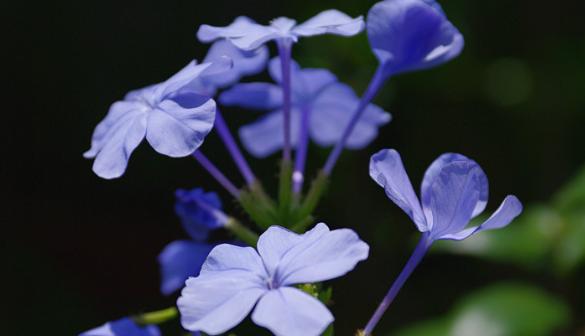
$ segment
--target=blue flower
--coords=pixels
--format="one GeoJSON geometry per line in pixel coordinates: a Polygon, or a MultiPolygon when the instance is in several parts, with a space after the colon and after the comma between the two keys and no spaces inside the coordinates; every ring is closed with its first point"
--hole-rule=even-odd
{"type": "MultiPolygon", "coordinates": [[[[304,109],[308,109],[310,114],[309,131],[311,138],[318,144],[322,146],[332,146],[340,139],[360,100],[350,87],[338,81],[334,74],[324,69],[301,69],[294,61],[291,73],[292,82],[291,141],[293,145],[297,145],[301,127],[301,115],[304,109]]],[[[283,147],[282,108],[283,101],[281,86],[269,83],[247,83],[237,85],[223,93],[220,97],[220,102],[225,105],[272,111],[271,113],[257,121],[240,129],[240,136],[244,145],[249,152],[257,157],[266,157],[283,147]]],[[[391,120],[391,116],[376,105],[370,104],[351,135],[346,147],[353,149],[359,149],[365,147],[377,136],[378,128],[391,120]]],[[[280,83],[282,79],[279,59],[274,58],[271,62],[269,67],[270,73],[275,82],[280,83]]]]}
{"type": "Polygon", "coordinates": [[[215,42],[208,51],[203,63],[215,63],[222,62],[226,57],[232,60],[234,66],[229,69],[215,74],[211,76],[201,76],[197,78],[182,90],[188,92],[195,92],[200,95],[204,96],[213,97],[218,89],[229,87],[238,82],[242,77],[256,74],[265,69],[269,54],[267,47],[262,47],[252,51],[245,51],[236,47],[229,41],[223,39],[215,42]]]}
{"type": "Polygon", "coordinates": [[[269,41],[273,40],[288,41],[296,42],[299,37],[305,37],[326,34],[332,34],[344,36],[352,36],[361,32],[364,28],[363,17],[352,18],[342,12],[335,10],[327,10],[299,25],[295,20],[283,17],[278,18],[274,20],[267,26],[261,25],[246,17],[238,17],[231,25],[224,27],[217,27],[206,25],[202,25],[198,32],[198,37],[201,42],[210,42],[222,38],[226,38],[233,42],[238,48],[246,50],[252,50],[257,48],[269,41]]]}
{"type": "Polygon", "coordinates": [[[430,68],[446,62],[459,55],[464,46],[464,38],[457,29],[448,19],[438,3],[432,0],[385,0],[374,5],[368,14],[367,23],[367,31],[372,49],[379,61],[386,76],[405,72],[430,68]]]}
{"type": "Polygon", "coordinates": [[[251,318],[256,324],[267,328],[276,335],[299,336],[319,336],[333,320],[331,313],[319,300],[293,287],[296,284],[320,282],[342,276],[353,269],[358,262],[367,259],[369,247],[351,229],[330,230],[323,222],[302,236],[280,227],[272,226],[259,238],[257,251],[250,247],[240,247],[226,244],[220,245],[213,249],[202,268],[200,277],[189,279],[177,303],[181,316],[181,321],[184,328],[191,331],[201,331],[213,335],[224,333],[237,325],[255,308],[251,318]]]}
{"type": "Polygon", "coordinates": [[[175,206],[175,210],[186,232],[191,236],[192,240],[179,240],[169,243],[159,255],[158,260],[161,272],[161,292],[167,296],[185,286],[185,281],[188,277],[198,275],[201,268],[210,251],[214,248],[215,244],[205,242],[210,231],[224,227],[227,221],[226,215],[221,212],[221,202],[217,194],[212,192],[206,193],[201,189],[194,189],[190,191],[179,189],[176,193],[177,202],[175,206]]]}
{"type": "Polygon", "coordinates": [[[107,323],[102,326],[96,328],[85,332],[79,335],[82,336],[160,336],[161,334],[160,330],[155,326],[149,326],[141,327],[139,326],[129,318],[124,318],[119,320],[107,323]]]}
{"type": "Polygon", "coordinates": [[[207,97],[200,97],[196,100],[190,99],[188,104],[179,100],[173,99],[180,90],[199,77],[204,76],[212,76],[227,70],[232,66],[232,62],[227,58],[222,58],[218,63],[206,63],[198,65],[193,61],[180,71],[165,82],[128,93],[124,99],[113,104],[104,120],[98,124],[93,134],[90,150],[84,153],[85,158],[95,158],[93,169],[98,176],[108,179],[120,177],[126,169],[129,157],[135,149],[145,138],[155,150],[161,154],[173,157],[182,157],[190,155],[199,147],[213,126],[216,106],[215,102],[207,97]]]}
{"type": "Polygon", "coordinates": [[[389,149],[385,149],[372,156],[370,163],[370,175],[379,185],[385,189],[386,195],[410,217],[420,231],[426,234],[428,245],[434,241],[442,239],[451,240],[462,240],[478,232],[505,227],[522,212],[522,203],[514,196],[507,196],[499,208],[484,222],[478,226],[466,228],[471,220],[483,212],[487,204],[488,196],[488,181],[486,175],[477,163],[462,155],[450,153],[441,155],[438,159],[433,162],[426,172],[421,187],[421,197],[420,202],[416,195],[397,151],[389,149]]]}

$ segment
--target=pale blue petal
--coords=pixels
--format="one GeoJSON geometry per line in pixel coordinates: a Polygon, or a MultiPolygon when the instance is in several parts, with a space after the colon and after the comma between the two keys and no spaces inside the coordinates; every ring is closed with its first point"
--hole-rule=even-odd
{"type": "Polygon", "coordinates": [[[291,79],[294,92],[297,96],[296,100],[301,104],[310,102],[318,97],[325,90],[337,82],[336,76],[328,70],[324,69],[303,69],[295,74],[297,75],[291,79]]]}
{"type": "Polygon", "coordinates": [[[221,38],[229,39],[235,45],[240,49],[251,50],[258,48],[268,41],[276,38],[279,36],[277,32],[269,27],[263,26],[258,24],[246,17],[238,17],[231,25],[224,27],[216,27],[208,25],[202,25],[199,30],[197,35],[200,41],[205,42],[211,42],[221,38]]]}
{"type": "MultiPolygon", "coordinates": [[[[264,158],[278,151],[283,145],[283,115],[282,111],[275,111],[262,118],[257,121],[240,128],[239,133],[241,139],[244,146],[249,153],[258,158],[264,158]]],[[[300,123],[300,112],[294,108],[291,111],[291,146],[296,146],[298,138],[300,123]]]]}
{"type": "Polygon", "coordinates": [[[428,190],[422,197],[425,210],[426,219],[430,227],[430,238],[435,239],[448,234],[456,233],[464,229],[471,219],[475,208],[479,200],[482,181],[483,172],[479,166],[471,160],[465,161],[455,161],[443,167],[428,190]]]}
{"type": "MultiPolygon", "coordinates": [[[[421,192],[423,203],[423,210],[426,216],[430,216],[428,205],[425,205],[425,195],[430,192],[430,188],[436,178],[445,166],[453,162],[460,161],[467,161],[477,165],[478,164],[461,154],[453,153],[445,153],[435,160],[429,167],[425,173],[421,187],[421,192]]],[[[481,169],[479,176],[480,186],[479,184],[480,196],[472,214],[472,218],[482,213],[485,208],[486,207],[489,195],[489,186],[487,177],[481,169]]]]}
{"type": "Polygon", "coordinates": [[[492,215],[489,219],[479,226],[468,228],[457,233],[444,235],[437,239],[452,240],[463,240],[474,234],[478,233],[482,231],[502,228],[513,222],[511,221],[521,214],[523,207],[520,201],[514,196],[511,195],[506,197],[500,206],[492,215]]]}
{"type": "Polygon", "coordinates": [[[188,331],[201,331],[213,335],[221,334],[231,329],[240,323],[252,309],[258,300],[267,290],[258,280],[257,276],[245,270],[233,270],[229,271],[202,273],[198,278],[189,278],[177,302],[181,317],[181,324],[188,331]]]}
{"type": "Polygon", "coordinates": [[[317,336],[322,334],[328,326],[334,319],[332,315],[326,307],[317,299],[295,288],[284,287],[277,290],[273,290],[265,294],[258,303],[252,315],[252,319],[257,325],[262,326],[270,330],[275,336],[317,336]]]}
{"type": "Polygon", "coordinates": [[[212,45],[207,54],[204,63],[214,63],[226,56],[233,61],[233,68],[227,71],[211,76],[206,73],[202,74],[202,81],[207,85],[217,88],[221,88],[233,85],[237,82],[244,76],[257,74],[265,68],[268,60],[268,48],[262,47],[253,51],[244,51],[237,48],[230,42],[226,40],[219,40],[212,45]]]}
{"type": "Polygon", "coordinates": [[[78,336],[160,336],[161,334],[160,330],[155,326],[149,326],[141,327],[139,326],[129,318],[125,318],[115,321],[109,322],[104,325],[91,330],[84,332],[78,336]]]}
{"type": "Polygon", "coordinates": [[[295,27],[292,31],[294,34],[302,36],[312,36],[326,34],[332,34],[344,36],[353,36],[362,32],[365,27],[365,24],[362,17],[352,18],[346,14],[336,10],[326,10],[303,23],[295,27]]]}
{"type": "Polygon", "coordinates": [[[159,255],[158,260],[160,266],[161,278],[161,292],[165,295],[169,295],[182,288],[189,277],[198,275],[204,262],[215,245],[199,243],[191,241],[174,241],[167,245],[159,255]]]}
{"type": "Polygon", "coordinates": [[[249,109],[268,110],[272,110],[282,106],[283,99],[282,90],[279,86],[269,83],[245,83],[243,84],[239,84],[224,92],[220,96],[220,103],[226,106],[236,106],[249,109]]]}
{"type": "Polygon", "coordinates": [[[462,35],[447,19],[442,11],[434,2],[419,0],[385,0],[374,5],[369,13],[367,23],[368,34],[371,46],[375,54],[383,65],[386,75],[389,75],[432,67],[446,62],[459,55],[463,48],[464,42],[462,35]]]}
{"type": "MultiPolygon", "coordinates": [[[[318,144],[325,147],[334,145],[339,141],[348,125],[359,103],[359,99],[351,88],[345,84],[338,83],[328,86],[314,101],[312,105],[310,129],[312,139],[318,144]]],[[[373,141],[378,134],[378,129],[382,126],[391,121],[391,115],[374,104],[370,104],[366,109],[364,113],[357,123],[348,140],[346,147],[350,149],[360,149],[365,147],[373,141]]]]}
{"type": "Polygon", "coordinates": [[[248,277],[256,276],[257,279],[266,278],[267,276],[262,260],[254,248],[250,247],[244,247],[228,244],[222,244],[217,246],[211,251],[202,267],[201,274],[204,275],[210,273],[218,273],[232,271],[244,271],[248,272],[248,277]]]}
{"type": "Polygon", "coordinates": [[[170,95],[177,92],[198,78],[203,73],[207,71],[210,74],[225,71],[232,66],[232,61],[224,57],[220,62],[199,64],[195,61],[191,62],[170,78],[164,82],[154,87],[155,91],[154,96],[157,97],[157,102],[166,98],[170,95]]]}
{"type": "Polygon", "coordinates": [[[260,237],[257,244],[258,253],[259,253],[269,274],[273,274],[283,256],[292,248],[298,245],[302,240],[302,236],[285,228],[277,226],[270,226],[260,237]]]}
{"type": "MultiPolygon", "coordinates": [[[[274,57],[269,63],[268,70],[270,75],[275,82],[280,84],[282,81],[282,69],[279,57],[274,57]]],[[[298,72],[302,70],[299,65],[295,60],[291,60],[291,79],[297,76],[298,72]]]]}
{"type": "Polygon", "coordinates": [[[93,171],[99,176],[106,179],[118,178],[125,172],[129,158],[137,146],[141,143],[145,136],[147,127],[146,124],[146,113],[148,112],[142,104],[131,102],[116,102],[112,106],[105,119],[97,125],[92,138],[92,145],[89,151],[83,154],[85,158],[95,158],[93,166],[93,171]]]}
{"type": "MultiPolygon", "coordinates": [[[[358,262],[367,259],[369,251],[368,245],[362,241],[354,231],[349,229],[341,229],[330,231],[324,223],[320,223],[314,229],[303,235],[302,240],[283,254],[276,269],[275,280],[281,286],[294,284],[319,282],[336,278],[344,275],[352,270],[358,262]]],[[[272,241],[273,245],[277,243],[272,241]]]]}
{"type": "Polygon", "coordinates": [[[415,193],[409,178],[406,172],[400,156],[398,152],[392,149],[386,149],[378,152],[371,157],[369,170],[371,178],[384,188],[386,195],[412,219],[420,232],[427,232],[430,228],[426,221],[422,211],[420,203],[415,193]]]}
{"type": "Polygon", "coordinates": [[[146,135],[147,140],[154,149],[161,154],[173,157],[184,157],[190,155],[202,144],[204,139],[211,130],[214,123],[216,106],[214,101],[210,99],[204,104],[198,107],[190,108],[183,108],[178,104],[171,100],[165,100],[158,105],[156,109],[151,112],[148,117],[148,127],[146,135]]]}

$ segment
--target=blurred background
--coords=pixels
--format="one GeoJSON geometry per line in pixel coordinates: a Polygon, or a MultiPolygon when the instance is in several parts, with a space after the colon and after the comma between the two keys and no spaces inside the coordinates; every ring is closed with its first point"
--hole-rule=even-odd
{"type": "MultiPolygon", "coordinates": [[[[407,259],[418,237],[415,227],[369,178],[367,170],[369,155],[382,148],[399,149],[415,186],[427,167],[441,152],[456,151],[472,157],[482,165],[491,181],[489,210],[494,211],[506,194],[514,193],[527,205],[524,215],[506,230],[481,235],[460,245],[438,244],[413,275],[380,324],[376,335],[585,335],[585,30],[583,1],[479,1],[451,0],[442,2],[445,11],[467,40],[462,56],[440,68],[396,77],[386,85],[375,101],[394,115],[394,121],[382,129],[380,137],[366,150],[345,153],[335,171],[329,191],[316,216],[333,227],[353,227],[372,247],[370,259],[345,278],[333,281],[337,335],[349,335],[363,326],[407,259]]],[[[160,295],[157,255],[168,242],[186,237],[173,210],[175,189],[198,187],[219,191],[229,212],[244,218],[242,212],[193,159],[166,159],[144,144],[134,153],[125,177],[111,182],[97,178],[81,155],[88,148],[93,127],[103,118],[110,104],[124,95],[127,91],[166,79],[193,58],[202,59],[208,47],[197,42],[194,35],[199,24],[226,25],[236,16],[247,15],[263,23],[282,15],[302,21],[323,10],[335,7],[354,16],[365,15],[375,0],[286,1],[103,1],[16,2],[3,12],[11,17],[7,50],[15,59],[5,65],[11,89],[3,120],[3,202],[0,218],[3,225],[2,261],[6,295],[3,331],[10,335],[73,335],[112,319],[171,306],[177,298],[160,295]]],[[[361,94],[376,66],[365,35],[350,39],[328,36],[305,39],[295,46],[294,57],[305,67],[327,67],[361,94]]],[[[239,175],[215,134],[210,135],[204,146],[206,154],[239,184],[239,175]]],[[[269,190],[275,187],[278,155],[262,161],[249,159],[269,190]]],[[[260,116],[255,112],[226,109],[224,113],[233,129],[260,116]]],[[[329,150],[310,147],[309,173],[323,164],[329,150]]]]}

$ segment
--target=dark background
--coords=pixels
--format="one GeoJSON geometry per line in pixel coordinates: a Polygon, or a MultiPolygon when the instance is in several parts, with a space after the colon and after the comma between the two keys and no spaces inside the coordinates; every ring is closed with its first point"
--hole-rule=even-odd
{"type": "MultiPolygon", "coordinates": [[[[366,13],[374,1],[353,0],[321,1],[143,1],[67,1],[12,4],[5,12],[11,18],[4,54],[15,58],[4,64],[10,90],[3,114],[2,223],[5,306],[9,311],[3,329],[7,335],[71,335],[112,319],[173,304],[175,299],[160,296],[156,256],[167,242],[185,237],[173,212],[173,193],[176,188],[202,187],[220,191],[229,212],[241,216],[241,212],[192,159],[173,160],[156,154],[145,143],[136,151],[122,180],[102,181],[91,172],[91,162],[82,158],[96,123],[102,119],[111,103],[133,89],[164,80],[193,58],[202,59],[208,47],[195,41],[195,28],[204,23],[223,25],[244,14],[264,23],[282,14],[302,21],[325,9],[336,8],[355,16],[366,13]]],[[[484,167],[491,181],[491,210],[508,192],[518,195],[525,203],[544,202],[585,163],[585,30],[583,1],[487,1],[443,0],[444,9],[466,37],[466,47],[460,58],[438,69],[396,77],[382,90],[376,102],[393,113],[394,121],[383,129],[380,138],[366,150],[344,154],[334,173],[330,192],[316,214],[332,227],[352,227],[372,245],[371,258],[348,276],[335,282],[336,329],[339,335],[348,335],[366,322],[371,312],[408,257],[416,231],[405,215],[387,199],[366,173],[369,156],[380,148],[399,148],[416,186],[427,165],[442,152],[457,151],[474,158],[484,167]]],[[[390,330],[440,314],[464,293],[497,280],[524,279],[556,291],[554,278],[512,267],[464,257],[429,256],[401,294],[393,311],[384,318],[379,330],[390,330]]],[[[361,93],[376,65],[365,36],[350,39],[328,36],[301,40],[295,47],[295,56],[304,66],[327,67],[361,93]]],[[[240,184],[239,176],[215,134],[211,134],[203,148],[207,155],[240,184]]],[[[275,188],[277,156],[263,161],[251,160],[258,176],[262,176],[268,189],[275,188]]],[[[252,112],[226,110],[225,115],[233,128],[258,116],[252,112]]],[[[314,172],[324,161],[329,151],[312,146],[310,150],[309,171],[314,172]]],[[[577,314],[583,314],[583,307],[576,306],[577,314]]]]}

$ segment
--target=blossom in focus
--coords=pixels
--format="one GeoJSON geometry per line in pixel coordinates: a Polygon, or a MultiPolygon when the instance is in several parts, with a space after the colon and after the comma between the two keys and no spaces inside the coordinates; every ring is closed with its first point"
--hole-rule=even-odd
{"type": "Polygon", "coordinates": [[[232,66],[231,60],[225,57],[214,63],[197,64],[195,60],[165,82],[128,93],[123,100],[113,103],[105,119],[98,124],[93,134],[90,149],[84,153],[84,158],[94,158],[93,170],[100,177],[110,179],[119,177],[125,172],[130,156],[137,146],[146,138],[149,143],[158,153],[172,157],[182,157],[190,155],[202,144],[207,134],[211,131],[214,122],[216,106],[215,102],[206,96],[198,99],[189,99],[188,103],[173,99],[180,90],[201,76],[211,76],[218,73],[224,72],[232,66]]]}
{"type": "Polygon", "coordinates": [[[160,336],[161,334],[160,330],[155,326],[147,326],[143,327],[139,326],[133,321],[129,318],[124,318],[119,320],[107,323],[102,326],[96,328],[85,332],[79,335],[82,336],[160,336]]]}
{"type": "Polygon", "coordinates": [[[452,153],[444,154],[434,161],[427,170],[422,183],[420,202],[417,197],[397,151],[390,149],[385,149],[372,156],[370,163],[370,175],[379,185],[385,189],[386,195],[410,217],[420,232],[426,233],[429,242],[437,240],[462,240],[481,231],[501,228],[506,226],[522,212],[522,204],[516,197],[511,195],[506,197],[498,209],[485,221],[480,225],[467,228],[469,221],[483,212],[487,204],[488,196],[488,180],[480,166],[474,161],[462,155],[452,153]]]}
{"type": "MultiPolygon", "coordinates": [[[[310,115],[309,128],[310,137],[318,144],[322,146],[332,146],[340,139],[360,100],[349,86],[339,82],[334,74],[324,69],[301,69],[297,63],[293,61],[291,69],[292,103],[291,116],[291,145],[297,145],[301,121],[301,113],[306,109],[310,115]]],[[[268,115],[248,125],[241,127],[239,133],[242,141],[247,150],[256,157],[265,157],[281,149],[283,145],[283,97],[280,85],[268,83],[241,83],[222,93],[219,100],[223,105],[270,111],[268,115]]],[[[368,145],[378,135],[378,128],[391,120],[390,114],[373,104],[369,104],[363,116],[358,122],[347,143],[347,148],[360,149],[368,145]]],[[[276,58],[270,62],[269,71],[274,81],[280,84],[282,79],[280,63],[280,59],[276,58]]]]}
{"type": "Polygon", "coordinates": [[[344,229],[330,231],[326,224],[321,223],[311,230],[301,235],[274,225],[261,235],[257,249],[223,244],[214,248],[207,258],[198,277],[189,279],[177,303],[181,316],[181,322],[184,328],[191,331],[200,331],[213,335],[221,334],[235,327],[254,309],[251,318],[258,325],[266,328],[276,335],[299,336],[316,336],[321,334],[333,320],[333,316],[321,302],[312,296],[294,287],[293,285],[319,282],[339,277],[352,270],[358,262],[367,259],[369,247],[352,230],[344,229]]]}
{"type": "Polygon", "coordinates": [[[188,240],[179,240],[169,243],[158,256],[161,274],[161,292],[166,295],[170,295],[184,286],[185,282],[189,277],[198,275],[201,268],[209,253],[217,245],[206,242],[210,231],[224,227],[228,219],[221,211],[221,202],[217,194],[212,192],[205,193],[201,188],[190,190],[177,189],[175,211],[181,220],[183,227],[192,239],[188,240]]]}
{"type": "Polygon", "coordinates": [[[362,17],[353,18],[337,10],[328,10],[321,13],[301,24],[297,24],[295,20],[284,17],[276,18],[267,26],[261,25],[246,17],[239,17],[231,24],[225,27],[216,27],[208,25],[202,25],[197,34],[200,41],[207,43],[223,38],[227,39],[234,43],[238,48],[245,50],[252,50],[257,48],[271,40],[296,42],[299,37],[306,37],[327,34],[331,34],[345,36],[353,36],[361,32],[364,28],[364,23],[362,17]]]}
{"type": "Polygon", "coordinates": [[[448,19],[438,3],[433,0],[386,0],[375,4],[369,12],[367,19],[367,32],[372,49],[379,61],[385,76],[430,68],[449,61],[460,54],[464,46],[464,37],[448,19]]]}

